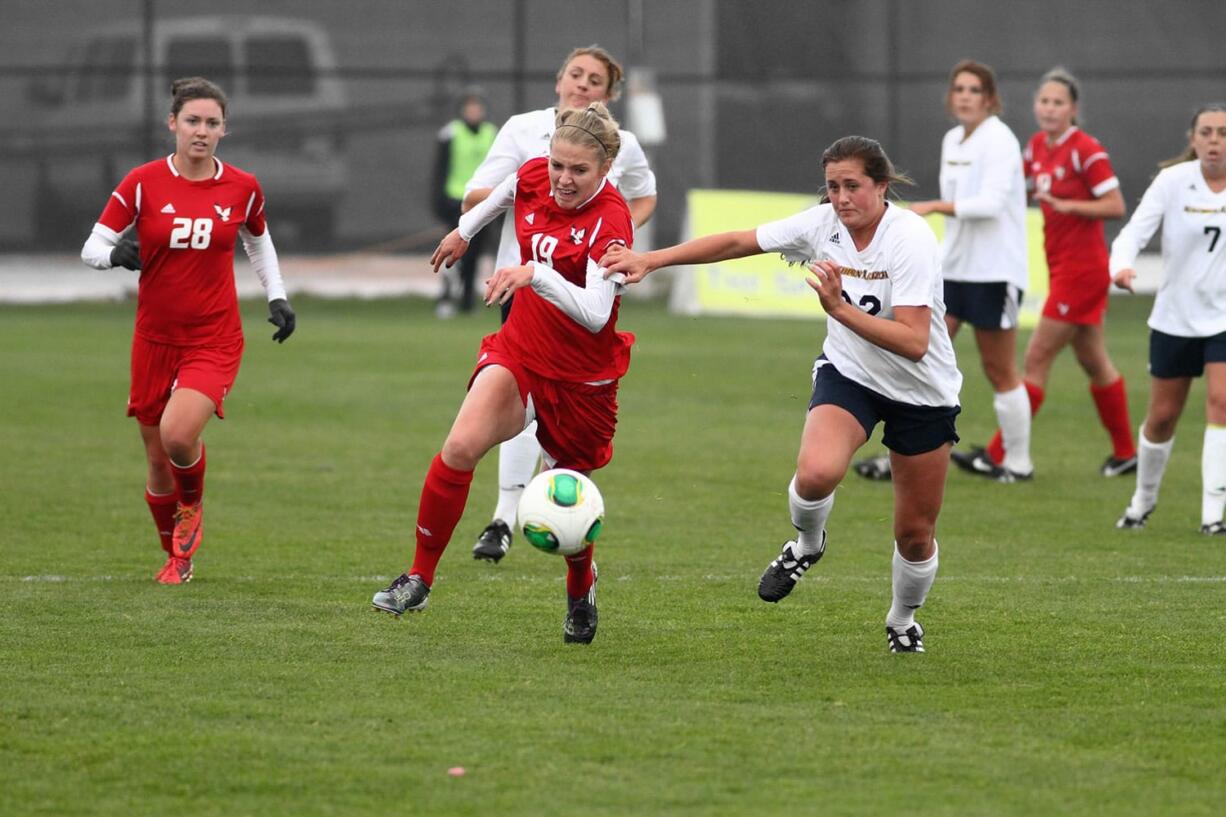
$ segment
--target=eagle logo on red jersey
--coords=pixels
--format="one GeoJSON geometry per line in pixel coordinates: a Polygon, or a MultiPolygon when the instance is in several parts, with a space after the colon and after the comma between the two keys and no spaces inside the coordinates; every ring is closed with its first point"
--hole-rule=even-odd
{"type": "Polygon", "coordinates": [[[571,238],[574,244],[579,245],[582,243],[586,234],[586,228],[576,230],[573,224],[570,229],[571,238]]]}
{"type": "Polygon", "coordinates": [[[231,214],[232,207],[227,207],[223,209],[220,205],[214,204],[215,211],[223,222],[228,222],[231,214]]]}

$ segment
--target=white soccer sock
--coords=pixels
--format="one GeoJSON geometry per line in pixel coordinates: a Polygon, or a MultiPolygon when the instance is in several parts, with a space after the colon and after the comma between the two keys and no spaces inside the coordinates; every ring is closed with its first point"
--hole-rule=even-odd
{"type": "Polygon", "coordinates": [[[823,546],[823,532],[834,503],[834,493],[820,500],[807,500],[800,497],[795,489],[795,475],[789,483],[788,490],[789,509],[792,523],[797,530],[797,549],[800,555],[812,555],[821,551],[823,546]]]}
{"type": "Polygon", "coordinates": [[[993,404],[1001,431],[1005,451],[1004,468],[1019,474],[1028,474],[1034,471],[1030,453],[1031,413],[1029,397],[1023,384],[1019,384],[1015,389],[1005,392],[998,392],[994,394],[993,404]]]}
{"type": "Polygon", "coordinates": [[[1154,443],[1145,438],[1143,426],[1138,434],[1138,460],[1136,488],[1129,507],[1130,516],[1139,517],[1153,509],[1157,502],[1160,485],[1173,448],[1174,437],[1163,443],[1154,443]]]}
{"type": "Polygon", "coordinates": [[[1208,424],[1205,429],[1202,454],[1202,524],[1207,525],[1222,521],[1226,505],[1226,427],[1208,424]]]}
{"type": "Polygon", "coordinates": [[[515,437],[501,444],[499,451],[499,494],[494,519],[502,521],[510,527],[514,529],[518,504],[524,489],[535,473],[541,454],[541,448],[536,436],[536,423],[534,420],[525,430],[515,437]]]}
{"type": "Polygon", "coordinates": [[[938,566],[938,547],[934,539],[934,551],[930,558],[921,562],[911,562],[904,559],[899,552],[895,542],[892,569],[892,604],[886,618],[886,625],[897,631],[907,630],[914,622],[914,612],[923,604],[934,581],[938,566]]]}

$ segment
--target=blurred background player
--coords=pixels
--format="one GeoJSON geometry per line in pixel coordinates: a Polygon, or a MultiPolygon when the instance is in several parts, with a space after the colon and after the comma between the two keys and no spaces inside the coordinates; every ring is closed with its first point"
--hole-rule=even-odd
{"type": "Polygon", "coordinates": [[[711,235],[640,255],[614,246],[604,260],[610,272],[623,272],[628,282],[637,281],[658,267],[716,262],[763,253],[781,253],[789,262],[806,264],[814,277],[805,280],[818,294],[827,316],[827,336],[813,370],[813,390],[804,426],[795,475],[788,487],[789,510],[798,538],[787,543],[761,576],[758,591],[764,602],[779,602],[825,553],[827,524],[836,492],[856,451],[866,442],[878,422],[884,422],[883,440],[890,452],[894,489],[893,600],[885,621],[890,652],[923,652],[923,627],[913,618],[932,586],[939,562],[935,528],[942,502],[951,445],[958,440],[955,427],[961,378],[944,319],[938,246],[932,231],[921,218],[886,201],[891,183],[910,181],[897,173],[878,142],[853,135],[834,142],[822,155],[826,189],[822,205],[752,230],[711,235]]]}
{"type": "MultiPolygon", "coordinates": [[[[1032,418],[1043,403],[1048,375],[1055,358],[1065,346],[1072,345],[1077,360],[1090,379],[1090,391],[1101,422],[1111,438],[1113,450],[1100,467],[1101,475],[1111,477],[1135,471],[1136,459],[1124,379],[1107,354],[1104,326],[1111,280],[1103,220],[1121,218],[1126,208],[1107,150],[1095,139],[1077,126],[1080,92],[1076,78],[1060,67],[1043,76],[1035,96],[1035,114],[1040,130],[1031,138],[1022,156],[1028,189],[1043,210],[1044,244],[1050,279],[1049,293],[1037,326],[1028,343],[1024,364],[1024,385],[1028,395],[1032,418]]],[[[1006,449],[999,429],[987,447],[952,454],[956,465],[973,473],[988,473],[983,458],[998,467],[1004,463],[1006,449]]]]}
{"type": "Polygon", "coordinates": [[[244,340],[235,287],[234,248],[240,238],[269,299],[270,321],[278,327],[272,339],[282,343],[295,330],[295,316],[287,300],[276,253],[266,226],[263,193],[255,176],[217,160],[214,153],[226,130],[226,96],[217,85],[196,76],[174,81],[168,127],[175,136],[175,153],[132,169],[118,185],[81,251],[83,261],[97,270],[119,266],[141,270],[131,360],[131,383],[127,413],[138,421],[148,463],[146,499],[168,559],[156,578],[162,584],[183,584],[193,577],[192,557],[202,543],[205,448],[200,435],[211,416],[224,417],[223,402],[232,387],[240,365],[244,340]],[[133,224],[138,240],[120,236],[133,224]]]}
{"type": "Polygon", "coordinates": [[[1164,281],[1157,293],[1148,323],[1150,330],[1149,364],[1151,384],[1147,414],[1139,432],[1136,488],[1128,506],[1116,525],[1120,528],[1142,528],[1156,506],[1162,478],[1173,447],[1175,430],[1188,396],[1193,377],[1206,376],[1206,423],[1202,452],[1202,488],[1201,533],[1212,535],[1226,535],[1222,519],[1226,500],[1226,248],[1222,233],[1226,231],[1226,104],[1216,103],[1203,107],[1193,116],[1187,152],[1162,166],[1133,215],[1111,246],[1110,267],[1116,285],[1132,291],[1137,256],[1161,224],[1164,281]]]}
{"type": "MultiPolygon", "coordinates": [[[[439,133],[433,184],[435,214],[449,227],[454,227],[461,215],[466,183],[483,161],[495,139],[497,128],[487,120],[484,98],[479,89],[469,88],[461,98],[459,116],[443,127],[439,133]]],[[[478,234],[455,269],[445,271],[442,277],[442,290],[435,312],[441,318],[451,317],[458,310],[465,314],[473,309],[477,265],[483,248],[487,243],[485,234],[478,234]]]]}
{"type": "MultiPolygon", "coordinates": [[[[944,280],[945,319],[951,339],[965,322],[972,326],[983,369],[995,393],[993,404],[1005,442],[1006,460],[1000,467],[980,458],[975,473],[1003,482],[1031,479],[1034,470],[1030,457],[1030,404],[1015,363],[1019,306],[1027,284],[1025,221],[1026,202],[1020,143],[998,115],[1002,109],[992,68],[971,60],[963,60],[952,68],[946,99],[946,112],[959,123],[943,137],[939,173],[941,199],[913,203],[910,208],[919,215],[938,213],[946,216],[941,261],[944,280]]],[[[867,478],[890,479],[890,460],[876,456],[856,464],[856,471],[867,478]]]]}
{"type": "MultiPolygon", "coordinates": [[[[557,75],[555,90],[558,96],[556,106],[512,116],[502,127],[485,159],[469,181],[463,207],[471,208],[489,195],[492,188],[528,160],[546,154],[558,112],[567,109],[585,109],[592,101],[609,105],[619,97],[624,74],[622,67],[604,48],[594,45],[574,49],[565,59],[557,75]]],[[[541,449],[531,425],[513,440],[504,443],[499,450],[499,495],[491,523],[482,531],[473,549],[473,557],[497,563],[510,548],[518,501],[540,462],[541,449]]],[[[650,219],[656,207],[656,181],[640,143],[631,132],[620,130],[621,146],[607,177],[627,201],[634,227],[640,227],[650,219]]],[[[504,223],[496,258],[496,269],[522,263],[515,225],[504,223]]],[[[502,303],[502,320],[506,321],[513,301],[502,303]]]]}
{"type": "MultiPolygon", "coordinates": [[[[612,457],[619,380],[628,369],[633,335],[615,331],[622,285],[605,279],[597,261],[611,245],[631,245],[634,232],[627,204],[607,177],[621,147],[618,126],[602,103],[596,101],[583,110],[570,109],[559,113],[547,156],[531,159],[501,182],[440,244],[432,259],[435,269],[455,263],[467,250],[470,237],[511,206],[523,262],[497,270],[486,286],[486,304],[505,304],[518,290],[517,305],[499,331],[483,339],[468,391],[442,449],[430,465],[422,491],[416,527],[416,548],[411,568],[372,598],[373,607],[398,615],[426,607],[439,560],[463,512],[475,467],[490,449],[522,432],[532,422],[549,463],[585,473],[605,466],[612,457]]],[[[567,611],[563,627],[564,643],[591,643],[597,629],[596,572],[591,547],[567,558],[567,611]]]]}

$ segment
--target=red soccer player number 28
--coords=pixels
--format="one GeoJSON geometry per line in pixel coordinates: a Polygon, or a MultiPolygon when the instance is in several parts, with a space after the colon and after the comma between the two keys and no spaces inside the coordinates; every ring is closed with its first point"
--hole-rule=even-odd
{"type": "Polygon", "coordinates": [[[169,243],[169,248],[181,248],[206,249],[210,245],[213,220],[206,218],[193,219],[187,218],[174,218],[169,243]]]}

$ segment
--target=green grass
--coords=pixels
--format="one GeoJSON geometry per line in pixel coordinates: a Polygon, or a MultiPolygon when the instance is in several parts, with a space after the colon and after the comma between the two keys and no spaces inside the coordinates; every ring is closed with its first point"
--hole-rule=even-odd
{"type": "MultiPolygon", "coordinates": [[[[881,627],[889,599],[891,490],[850,477],[838,493],[827,559],[779,606],[756,600],[756,578],[789,533],[785,499],[808,393],[808,370],[824,328],[807,322],[680,318],[651,303],[626,303],[621,323],[640,337],[623,391],[615,460],[596,476],[609,508],[601,549],[601,631],[591,648],[562,645],[562,563],[517,543],[501,566],[473,562],[467,551],[493,508],[497,469],[492,457],[478,470],[468,511],[441,566],[428,612],[398,621],[369,611],[369,595],[406,566],[420,482],[457,409],[480,335],[495,328],[495,315],[437,323],[425,301],[299,301],[300,333],[279,348],[257,304],[244,304],[249,349],[224,421],[210,424],[207,537],[192,585],[164,589],[151,581],[161,557],[142,498],[143,460],[135,424],[124,416],[132,304],[0,308],[4,418],[0,436],[0,815],[143,814],[797,815],[1217,814],[1226,795],[1226,699],[1220,634],[1226,626],[1226,547],[1198,535],[1203,384],[1195,385],[1155,517],[1143,533],[1113,530],[1133,483],[1096,476],[1109,445],[1070,352],[1060,358],[1035,432],[1036,482],[1005,487],[951,471],[940,529],[942,569],[923,613],[929,651],[925,656],[889,656],[881,627]]],[[[1109,345],[1128,382],[1135,422],[1145,407],[1146,298],[1114,300],[1109,345]]],[[[960,430],[966,443],[985,442],[995,420],[969,336],[957,342],[966,377],[960,430]]]]}

